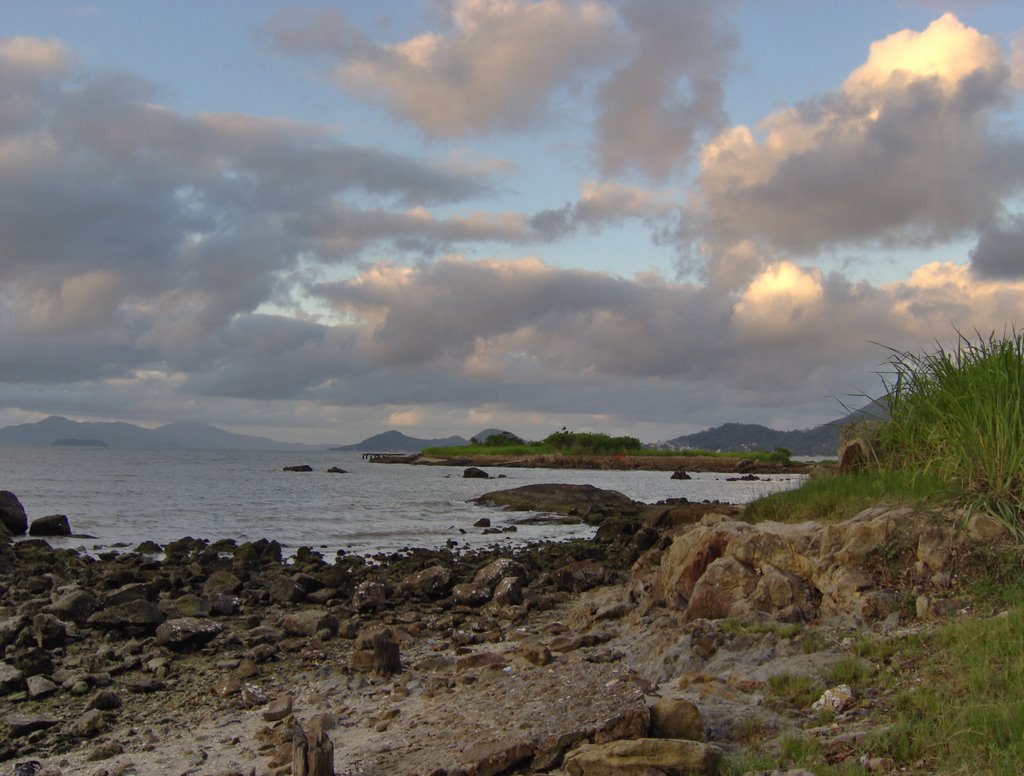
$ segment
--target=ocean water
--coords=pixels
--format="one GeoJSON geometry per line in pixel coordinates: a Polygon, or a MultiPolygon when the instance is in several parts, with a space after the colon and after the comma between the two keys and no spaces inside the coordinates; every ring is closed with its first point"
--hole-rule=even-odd
{"type": "Polygon", "coordinates": [[[213,540],[229,538],[242,542],[264,538],[278,540],[288,552],[307,545],[331,555],[338,549],[365,555],[413,547],[440,548],[450,539],[469,547],[589,537],[595,530],[587,526],[518,525],[515,533],[486,535],[472,524],[484,516],[498,529],[530,515],[472,504],[468,500],[490,491],[539,483],[587,484],[620,491],[634,500],[651,502],[674,497],[742,503],[774,491],[799,486],[803,475],[775,475],[757,482],[728,482],[724,474],[696,473],[691,480],[671,480],[669,472],[486,468],[491,476],[506,475],[505,479],[464,479],[461,468],[367,463],[357,453],[133,450],[51,446],[0,446],[0,489],[16,493],[31,519],[52,514],[67,514],[75,537],[49,541],[58,546],[81,548],[90,552],[152,540],[161,544],[187,536],[213,540]],[[284,472],[282,467],[303,464],[314,467],[311,473],[284,472]],[[333,465],[347,470],[345,474],[325,473],[333,465]]]}

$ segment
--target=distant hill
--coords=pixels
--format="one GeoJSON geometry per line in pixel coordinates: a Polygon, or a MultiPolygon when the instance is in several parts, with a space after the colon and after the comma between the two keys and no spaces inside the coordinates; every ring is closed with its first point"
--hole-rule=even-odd
{"type": "Polygon", "coordinates": [[[122,422],[76,422],[56,415],[38,422],[0,428],[0,444],[54,445],[83,444],[132,449],[211,449],[234,450],[288,450],[311,449],[305,445],[279,442],[268,438],[235,434],[205,423],[183,422],[169,424],[156,429],[148,429],[122,422]]]}
{"type": "Polygon", "coordinates": [[[886,417],[885,406],[876,399],[867,405],[831,422],[805,430],[780,431],[756,424],[728,423],[699,432],[674,438],[663,443],[658,447],[699,449],[721,451],[770,451],[783,446],[795,455],[818,456],[836,456],[841,426],[850,422],[867,419],[877,419],[886,417]]]}
{"type": "Polygon", "coordinates": [[[420,439],[408,436],[396,430],[391,430],[372,436],[356,444],[329,448],[329,450],[337,452],[419,452],[428,447],[438,447],[459,446],[468,444],[468,440],[460,436],[453,436],[440,439],[420,439]]]}

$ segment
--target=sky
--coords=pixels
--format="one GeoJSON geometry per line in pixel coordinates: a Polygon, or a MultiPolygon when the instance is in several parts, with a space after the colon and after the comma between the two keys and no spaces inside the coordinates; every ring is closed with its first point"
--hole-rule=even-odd
{"type": "Polygon", "coordinates": [[[880,393],[890,349],[923,352],[962,333],[998,334],[1024,327],[1024,6],[1015,1],[633,0],[417,0],[296,4],[265,0],[80,2],[3,0],[0,17],[0,425],[34,422],[54,413],[78,420],[120,420],[150,427],[180,420],[205,421],[233,431],[314,444],[350,443],[390,428],[426,438],[499,427],[535,439],[563,427],[663,440],[733,420],[793,430],[827,422],[880,393]]]}

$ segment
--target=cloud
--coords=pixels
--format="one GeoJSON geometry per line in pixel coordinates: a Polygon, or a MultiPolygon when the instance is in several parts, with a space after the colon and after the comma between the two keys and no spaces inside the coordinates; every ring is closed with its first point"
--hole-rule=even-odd
{"type": "Polygon", "coordinates": [[[630,0],[622,5],[622,18],[626,28],[630,53],[627,61],[604,81],[598,93],[599,116],[596,122],[596,151],[600,167],[607,175],[636,171],[663,181],[684,168],[700,133],[717,129],[725,120],[722,83],[738,41],[722,14],[722,2],[677,2],[673,0],[630,0]]]}
{"type": "Polygon", "coordinates": [[[393,44],[376,45],[351,28],[338,14],[324,11],[312,18],[274,17],[267,29],[276,48],[313,53],[330,52],[343,60],[334,73],[335,81],[343,88],[383,104],[390,111],[414,122],[428,136],[449,138],[524,127],[544,116],[552,94],[584,72],[600,66],[613,44],[614,13],[603,3],[554,0],[456,0],[447,6],[448,33],[427,32],[393,44]]]}
{"type": "MultiPolygon", "coordinates": [[[[764,250],[805,256],[841,245],[927,246],[952,239],[993,220],[1006,197],[1020,191],[1024,180],[1024,145],[1020,138],[996,133],[991,116],[1009,104],[1011,93],[1010,73],[995,42],[946,13],[921,32],[903,30],[873,44],[867,61],[849,75],[839,92],[771,114],[755,130],[739,125],[723,131],[703,148],[697,188],[689,204],[691,224],[709,244],[712,254],[742,240],[753,240],[764,250]]],[[[732,281],[744,283],[750,275],[741,271],[732,281]]]]}
{"type": "Polygon", "coordinates": [[[976,246],[970,253],[972,270],[981,279],[1014,279],[1024,277],[1024,215],[1007,216],[1002,222],[983,230],[976,246]]]}

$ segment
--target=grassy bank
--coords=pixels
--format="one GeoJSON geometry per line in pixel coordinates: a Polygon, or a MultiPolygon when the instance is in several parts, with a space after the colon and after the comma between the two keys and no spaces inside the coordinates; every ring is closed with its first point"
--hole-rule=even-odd
{"type": "MultiPolygon", "coordinates": [[[[804,768],[820,776],[852,776],[881,770],[920,774],[1019,774],[1024,757],[1024,559],[1022,548],[1024,509],[1024,336],[1013,332],[1009,335],[958,339],[955,345],[923,355],[893,352],[887,377],[886,401],[891,419],[879,429],[873,442],[877,459],[864,471],[814,477],[798,490],[773,495],[748,505],[743,514],[747,520],[841,520],[880,503],[984,512],[1001,521],[1017,544],[974,545],[961,559],[946,595],[959,596],[956,613],[942,623],[915,621],[913,627],[889,636],[862,634],[850,646],[851,658],[867,661],[851,685],[868,734],[826,751],[810,730],[835,722],[827,713],[808,711],[808,701],[842,679],[830,673],[797,684],[783,676],[769,682],[770,701],[788,705],[794,717],[805,720],[773,743],[754,738],[745,749],[728,757],[722,773],[739,775],[755,769],[804,768]]],[[[917,593],[907,590],[909,602],[917,593]]]]}

